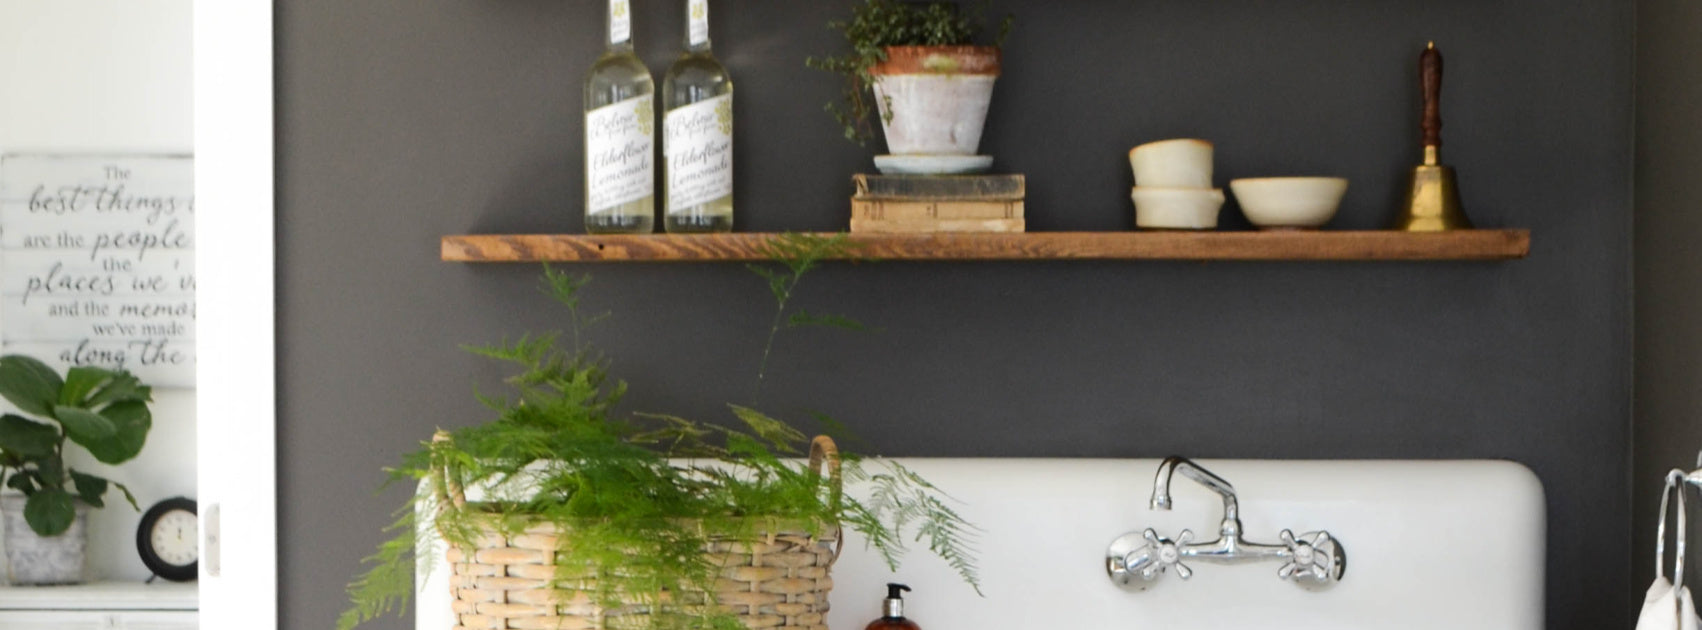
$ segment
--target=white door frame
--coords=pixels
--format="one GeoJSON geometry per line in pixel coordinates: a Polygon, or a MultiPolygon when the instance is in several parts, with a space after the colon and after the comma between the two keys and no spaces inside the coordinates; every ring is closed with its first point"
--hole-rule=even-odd
{"type": "Polygon", "coordinates": [[[277,598],[274,281],[273,59],[272,0],[210,0],[194,2],[195,132],[196,147],[198,319],[198,491],[204,530],[199,599],[201,627],[212,629],[276,630],[277,598]]]}

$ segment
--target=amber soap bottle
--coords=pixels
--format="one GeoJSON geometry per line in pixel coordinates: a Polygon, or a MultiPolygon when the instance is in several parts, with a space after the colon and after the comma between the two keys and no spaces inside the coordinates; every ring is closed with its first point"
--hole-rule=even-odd
{"type": "Polygon", "coordinates": [[[882,605],[883,616],[867,625],[866,630],[920,630],[919,626],[914,622],[904,617],[902,591],[907,592],[912,590],[908,586],[890,582],[887,586],[889,592],[882,605]]]}

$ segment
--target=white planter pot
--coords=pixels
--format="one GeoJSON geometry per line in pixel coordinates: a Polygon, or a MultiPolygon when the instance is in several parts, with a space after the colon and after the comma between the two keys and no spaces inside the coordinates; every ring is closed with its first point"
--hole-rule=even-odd
{"type": "Polygon", "coordinates": [[[997,47],[889,47],[888,60],[872,69],[874,93],[889,151],[896,155],[976,155],[995,83],[1000,71],[1000,56],[997,47]]]}
{"type": "Polygon", "coordinates": [[[79,500],[76,504],[76,517],[69,529],[59,536],[41,537],[31,530],[24,516],[26,500],[24,496],[8,495],[0,498],[0,524],[4,530],[4,543],[9,583],[13,585],[49,585],[78,584],[86,582],[85,563],[87,544],[87,515],[90,507],[79,500]]]}

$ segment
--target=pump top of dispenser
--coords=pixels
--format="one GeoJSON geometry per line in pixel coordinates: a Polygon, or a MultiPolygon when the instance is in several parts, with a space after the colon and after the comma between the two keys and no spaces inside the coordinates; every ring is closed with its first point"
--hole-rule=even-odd
{"type": "Polygon", "coordinates": [[[887,598],[883,600],[883,617],[888,618],[903,618],[903,600],[901,591],[906,592],[911,591],[911,588],[903,584],[893,583],[887,584],[888,592],[887,598]]]}

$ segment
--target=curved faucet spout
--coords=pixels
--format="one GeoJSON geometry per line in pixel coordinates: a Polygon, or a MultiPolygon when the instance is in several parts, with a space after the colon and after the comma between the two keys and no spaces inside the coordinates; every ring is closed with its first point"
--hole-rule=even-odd
{"type": "Polygon", "coordinates": [[[1163,460],[1156,474],[1153,493],[1150,500],[1150,509],[1170,511],[1172,503],[1169,493],[1169,487],[1173,472],[1180,471],[1182,475],[1220,494],[1224,503],[1224,520],[1238,520],[1238,506],[1234,488],[1228,481],[1184,457],[1172,456],[1163,460]]]}

